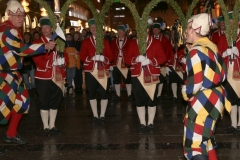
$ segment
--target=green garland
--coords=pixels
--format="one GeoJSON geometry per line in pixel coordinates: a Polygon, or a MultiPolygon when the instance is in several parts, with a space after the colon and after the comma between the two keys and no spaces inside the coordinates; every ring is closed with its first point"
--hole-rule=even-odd
{"type": "Polygon", "coordinates": [[[230,21],[228,15],[228,11],[227,7],[224,3],[223,0],[218,0],[218,4],[220,5],[222,11],[223,17],[224,15],[224,20],[226,29],[225,33],[228,45],[229,46],[233,45],[232,44],[231,33],[231,31],[229,23],[230,21]]]}
{"type": "Polygon", "coordinates": [[[184,15],[181,9],[178,5],[174,0],[154,0],[149,3],[145,8],[142,14],[142,19],[140,18],[135,6],[131,1],[127,0],[120,0],[120,2],[125,4],[130,10],[133,16],[134,20],[136,24],[136,29],[138,34],[139,52],[142,54],[146,52],[146,41],[147,33],[146,31],[147,27],[147,23],[148,17],[151,11],[159,2],[164,1],[170,4],[178,15],[180,19],[180,21],[185,22],[186,20],[184,15]]]}
{"type": "MultiPolygon", "coordinates": [[[[64,32],[65,34],[65,20],[67,12],[71,3],[77,0],[67,0],[64,4],[62,8],[61,7],[61,11],[60,16],[58,21],[59,23],[63,22],[61,26],[61,24],[59,24],[61,28],[64,32]]],[[[57,44],[56,49],[61,52],[64,52],[65,48],[65,43],[62,39],[58,38],[56,42],[57,44]]]]}
{"type": "MultiPolygon", "coordinates": [[[[43,6],[47,11],[49,19],[52,25],[54,30],[55,30],[57,26],[56,24],[58,20],[57,20],[55,15],[51,8],[45,1],[41,0],[34,0],[43,6]]],[[[66,13],[70,4],[75,1],[77,0],[67,0],[61,9],[60,20],[64,21],[63,22],[62,26],[59,27],[61,27],[64,32],[65,30],[65,19],[66,13]]],[[[65,47],[65,43],[62,39],[58,38],[57,39],[56,41],[57,45],[56,47],[57,51],[64,52],[65,47]]]]}
{"type": "Polygon", "coordinates": [[[120,2],[125,4],[129,9],[131,12],[136,25],[136,29],[138,34],[138,42],[139,50],[140,54],[144,54],[146,51],[146,41],[147,33],[146,31],[147,27],[147,23],[148,17],[144,17],[141,21],[141,19],[135,6],[131,1],[127,0],[120,0],[120,2]]]}
{"type": "Polygon", "coordinates": [[[233,20],[232,27],[232,31],[231,36],[232,34],[232,40],[235,41],[236,41],[238,35],[237,33],[238,27],[239,15],[240,1],[240,0],[236,0],[236,2],[234,6],[233,13],[233,20]]]}
{"type": "Polygon", "coordinates": [[[56,29],[56,18],[54,13],[51,8],[47,3],[48,2],[46,2],[42,0],[34,0],[43,6],[47,11],[48,15],[49,18],[51,23],[52,23],[53,29],[56,29]]]}
{"type": "Polygon", "coordinates": [[[186,21],[182,23],[183,25],[183,30],[184,32],[187,28],[188,22],[187,24],[188,19],[190,19],[192,15],[194,9],[199,1],[200,0],[193,0],[191,5],[189,6],[186,16],[186,21]]]}
{"type": "Polygon", "coordinates": [[[93,16],[96,22],[96,43],[97,41],[96,46],[96,53],[99,54],[101,53],[104,47],[103,42],[103,28],[105,16],[105,14],[108,10],[110,8],[111,4],[115,2],[114,0],[107,0],[103,6],[102,9],[102,11],[98,14],[97,10],[91,1],[87,0],[83,0],[84,3],[86,3],[92,12],[93,14],[93,16]]]}

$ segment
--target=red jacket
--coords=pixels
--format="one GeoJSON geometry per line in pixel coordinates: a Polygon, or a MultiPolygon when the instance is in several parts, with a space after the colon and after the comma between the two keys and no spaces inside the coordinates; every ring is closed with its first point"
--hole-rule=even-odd
{"type": "Polygon", "coordinates": [[[177,56],[176,65],[181,65],[182,71],[185,72],[186,72],[186,64],[182,64],[181,62],[182,58],[186,57],[185,56],[184,51],[185,47],[186,46],[182,45],[178,48],[177,52],[177,56]]]}
{"type": "MultiPolygon", "coordinates": [[[[53,62],[57,57],[58,56],[56,50],[52,50],[54,51],[47,52],[33,57],[33,59],[35,63],[36,67],[35,78],[38,79],[44,79],[48,80],[53,78],[53,73],[54,75],[53,68],[53,62]]],[[[34,41],[33,44],[43,43],[47,43],[48,41],[45,36],[42,36],[42,37],[34,41]]],[[[61,68],[62,77],[65,78],[66,76],[65,68],[61,68]]]]}
{"type": "MultiPolygon", "coordinates": [[[[225,35],[223,36],[221,36],[218,42],[218,46],[217,44],[219,54],[222,56],[224,51],[226,51],[228,48],[227,40],[225,35]]],[[[240,69],[240,67],[238,65],[238,64],[240,61],[240,57],[236,57],[236,55],[234,61],[234,66],[239,68],[239,71],[240,69]],[[236,65],[238,66],[235,66],[236,65]]],[[[226,66],[228,67],[230,59],[230,56],[226,56],[228,57],[223,58],[226,66]]],[[[238,36],[236,43],[236,47],[237,47],[239,51],[240,49],[240,37],[238,36]]]]}
{"type": "MultiPolygon", "coordinates": [[[[84,68],[85,72],[92,72],[94,69],[95,63],[96,62],[92,60],[92,57],[96,55],[95,41],[94,40],[93,36],[90,36],[90,37],[84,40],[83,40],[80,53],[80,59],[84,64],[84,68]]],[[[113,54],[112,54],[110,45],[108,41],[109,40],[104,39],[104,44],[103,55],[105,58],[104,66],[106,70],[109,70],[110,64],[110,63],[113,59],[113,54]]]]}
{"type": "MultiPolygon", "coordinates": [[[[164,63],[166,60],[166,56],[163,49],[161,44],[160,41],[157,40],[150,36],[148,38],[148,43],[146,53],[146,57],[151,60],[152,64],[147,65],[147,68],[152,76],[159,76],[160,74],[160,65],[164,63]]],[[[138,44],[136,39],[135,39],[131,41],[129,49],[128,54],[124,54],[125,63],[129,65],[131,65],[131,73],[132,77],[135,77],[140,76],[141,72],[141,62],[136,62],[136,58],[140,55],[138,47],[138,44]]]]}
{"type": "Polygon", "coordinates": [[[212,34],[211,41],[215,44],[217,45],[220,38],[220,37],[224,36],[225,38],[225,33],[222,33],[220,29],[217,30],[212,34]]]}
{"type": "MultiPolygon", "coordinates": [[[[120,50],[119,45],[119,38],[117,38],[113,40],[112,39],[111,48],[114,58],[113,61],[112,65],[113,63],[113,66],[116,66],[118,62],[119,58],[118,59],[120,51],[118,50],[120,50]]],[[[124,54],[128,54],[127,51],[128,53],[128,48],[131,40],[125,37],[124,38],[124,39],[122,43],[122,49],[121,47],[122,53],[123,63],[124,62],[125,64],[124,56],[123,56],[124,54]]]]}
{"type": "Polygon", "coordinates": [[[173,66],[174,62],[174,51],[170,41],[164,36],[161,34],[160,36],[159,34],[159,39],[156,40],[159,40],[161,42],[163,50],[164,50],[166,57],[166,64],[164,65],[169,66],[173,66]]]}

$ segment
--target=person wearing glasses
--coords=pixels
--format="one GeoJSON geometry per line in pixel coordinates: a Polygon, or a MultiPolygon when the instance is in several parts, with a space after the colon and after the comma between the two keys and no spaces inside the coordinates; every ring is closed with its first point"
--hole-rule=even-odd
{"type": "Polygon", "coordinates": [[[23,56],[34,55],[45,52],[45,50],[52,49],[55,47],[56,43],[54,42],[42,43],[31,45],[25,45],[23,39],[22,35],[19,29],[23,25],[25,16],[25,12],[23,7],[17,0],[11,0],[7,3],[7,7],[5,12],[8,20],[0,24],[0,41],[1,45],[0,56],[0,111],[0,124],[6,124],[9,120],[9,126],[7,131],[2,140],[6,143],[10,143],[25,144],[28,142],[17,133],[18,125],[23,113],[27,113],[29,108],[30,100],[28,92],[24,84],[21,76],[18,70],[22,67],[22,60],[23,56]]]}

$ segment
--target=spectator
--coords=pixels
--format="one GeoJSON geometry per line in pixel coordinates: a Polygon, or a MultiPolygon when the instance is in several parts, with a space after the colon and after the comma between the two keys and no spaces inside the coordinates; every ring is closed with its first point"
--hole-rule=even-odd
{"type": "Polygon", "coordinates": [[[75,77],[76,69],[76,68],[80,69],[80,64],[79,53],[76,49],[72,40],[72,37],[70,33],[69,32],[66,36],[66,41],[65,56],[66,61],[67,75],[67,80],[66,78],[67,84],[67,94],[68,94],[70,89],[73,89],[72,82],[73,78],[75,77]]]}
{"type": "Polygon", "coordinates": [[[42,36],[41,35],[40,33],[36,31],[36,32],[33,33],[33,41],[38,39],[42,36]]]}
{"type": "MultiPolygon", "coordinates": [[[[27,88],[27,90],[30,90],[35,88],[35,80],[34,76],[35,72],[35,65],[33,60],[32,57],[28,56],[26,56],[25,58],[24,56],[23,62],[23,66],[21,70],[23,77],[24,82],[27,88]]],[[[24,43],[27,45],[31,45],[32,43],[32,38],[30,37],[32,37],[30,33],[29,32],[25,32],[24,35],[24,43]]]]}
{"type": "MultiPolygon", "coordinates": [[[[82,77],[83,72],[82,74],[83,69],[83,65],[80,65],[79,69],[77,66],[75,75],[74,79],[75,89],[75,93],[82,93],[83,75],[82,77]]],[[[79,54],[80,53],[81,45],[81,41],[82,43],[80,36],[81,38],[81,34],[79,32],[75,32],[74,35],[73,44],[79,54]]]]}

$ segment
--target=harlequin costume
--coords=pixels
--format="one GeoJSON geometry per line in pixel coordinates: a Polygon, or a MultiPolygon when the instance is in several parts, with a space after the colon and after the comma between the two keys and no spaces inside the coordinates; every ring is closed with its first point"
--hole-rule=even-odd
{"type": "MultiPolygon", "coordinates": [[[[58,53],[55,47],[53,50],[47,51],[43,54],[32,57],[36,65],[35,80],[36,78],[36,89],[39,96],[40,106],[40,113],[43,124],[44,133],[46,136],[59,135],[62,133],[55,125],[55,121],[57,116],[58,107],[60,106],[61,100],[63,96],[64,90],[63,92],[64,86],[64,80],[66,76],[65,64],[59,64],[60,57],[58,53]]],[[[36,44],[41,43],[46,43],[51,40],[51,33],[47,33],[50,35],[44,35],[44,30],[43,35],[32,43],[36,44]]],[[[40,18],[40,25],[43,29],[43,27],[53,27],[48,17],[40,18]]]]}
{"type": "Polygon", "coordinates": [[[111,49],[114,56],[113,63],[112,62],[113,68],[113,80],[115,88],[116,94],[116,98],[119,99],[120,99],[120,85],[122,80],[126,85],[128,97],[129,100],[132,100],[132,96],[131,93],[132,89],[131,80],[131,73],[128,67],[126,66],[125,65],[124,54],[127,54],[129,46],[129,44],[131,40],[124,36],[125,30],[125,26],[123,25],[119,25],[117,28],[118,31],[120,35],[120,38],[118,35],[118,38],[114,39],[111,44],[111,49]]]}
{"type": "Polygon", "coordinates": [[[131,65],[132,86],[135,99],[135,103],[137,107],[137,111],[140,122],[140,126],[139,130],[141,134],[147,131],[146,129],[148,129],[150,133],[154,131],[153,123],[156,111],[156,106],[157,104],[156,100],[156,96],[157,92],[156,85],[159,81],[158,76],[159,78],[160,72],[160,65],[166,61],[166,57],[161,44],[159,41],[150,36],[148,36],[147,40],[146,55],[140,55],[138,47],[138,43],[137,40],[132,40],[130,44],[129,51],[124,54],[124,59],[126,64],[131,65]],[[152,89],[154,94],[151,98],[146,91],[146,89],[149,85],[148,89],[152,89]],[[148,106],[148,121],[146,124],[145,115],[146,111],[145,106],[148,106]],[[148,128],[145,128],[147,124],[148,128]]]}
{"type": "MultiPolygon", "coordinates": [[[[84,40],[83,40],[81,49],[80,54],[80,58],[83,63],[84,67],[86,81],[86,85],[88,92],[88,97],[93,114],[93,124],[95,124],[99,122],[99,118],[97,108],[97,99],[96,95],[97,91],[99,92],[101,101],[100,103],[101,105],[100,121],[103,125],[105,122],[105,114],[108,102],[108,97],[106,87],[108,82],[107,80],[109,72],[108,71],[110,66],[110,62],[113,60],[113,56],[109,42],[105,39],[103,39],[104,43],[104,48],[102,52],[102,55],[97,54],[96,51],[96,44],[95,35],[91,35],[90,37],[84,40]]],[[[94,19],[89,19],[88,23],[91,29],[91,25],[96,25],[96,23],[94,19]]]]}
{"type": "Polygon", "coordinates": [[[239,51],[240,47],[240,35],[238,35],[236,42],[236,46],[232,46],[232,48],[228,48],[228,44],[227,41],[226,36],[222,36],[219,40],[218,44],[218,48],[219,52],[224,59],[224,61],[228,69],[228,73],[227,80],[224,84],[224,86],[226,89],[228,94],[228,98],[232,105],[232,109],[230,114],[231,120],[231,126],[226,129],[225,132],[227,134],[231,133],[232,134],[236,134],[234,135],[240,134],[240,121],[238,113],[240,112],[239,105],[240,107],[240,95],[239,91],[240,79],[240,69],[239,65],[240,61],[239,51]]]}
{"type": "Polygon", "coordinates": [[[187,110],[184,120],[184,131],[183,144],[185,157],[190,160],[192,159],[195,160],[211,160],[216,159],[215,147],[217,147],[214,135],[216,124],[217,119],[223,114],[224,106],[229,112],[231,108],[231,105],[226,97],[227,95],[226,91],[222,84],[226,78],[227,74],[227,69],[222,59],[219,55],[217,51],[217,47],[207,38],[202,36],[208,35],[209,29],[209,24],[208,20],[210,17],[207,13],[202,13],[192,17],[188,21],[188,28],[186,32],[188,34],[189,28],[193,29],[196,33],[191,33],[197,35],[202,35],[197,40],[192,42],[193,43],[192,47],[187,55],[186,60],[186,65],[187,79],[182,89],[183,98],[188,102],[187,110]]]}
{"type": "MultiPolygon", "coordinates": [[[[0,41],[1,45],[0,56],[0,83],[1,81],[0,90],[0,124],[4,124],[10,121],[8,129],[5,136],[4,135],[3,141],[7,143],[12,143],[25,144],[28,142],[20,137],[17,133],[17,128],[23,114],[28,112],[30,102],[30,98],[27,90],[24,84],[21,76],[18,70],[22,67],[22,56],[35,55],[44,52],[45,50],[44,44],[42,43],[26,46],[23,41],[23,38],[20,31],[18,27],[14,25],[9,19],[3,23],[0,24],[0,33],[1,37],[0,41]]],[[[6,11],[8,15],[17,14],[24,14],[24,9],[18,1],[12,1],[14,0],[8,2],[8,5],[6,11]]]]}

